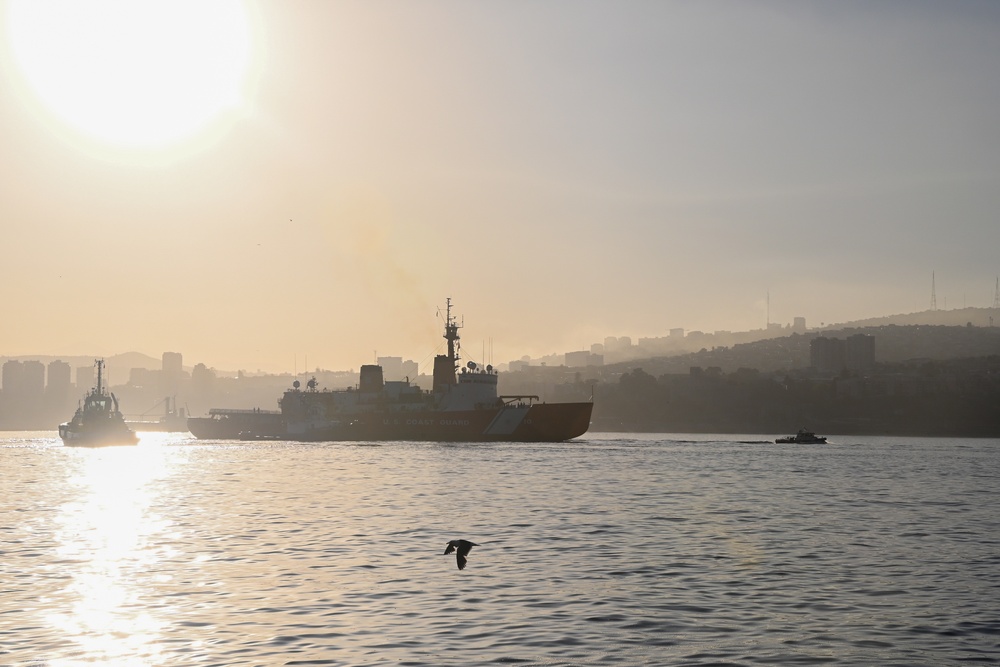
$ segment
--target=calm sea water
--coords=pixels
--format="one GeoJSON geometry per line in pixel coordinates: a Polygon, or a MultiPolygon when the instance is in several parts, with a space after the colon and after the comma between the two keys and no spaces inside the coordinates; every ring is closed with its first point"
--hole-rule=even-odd
{"type": "Polygon", "coordinates": [[[827,446],[775,445],[770,437],[598,434],[567,444],[321,444],[201,442],[174,434],[146,434],[138,448],[65,449],[53,434],[4,434],[0,443],[0,665],[107,665],[931,665],[1000,663],[1000,440],[834,437],[827,446]],[[464,571],[442,550],[453,537],[477,541],[464,571]]]}

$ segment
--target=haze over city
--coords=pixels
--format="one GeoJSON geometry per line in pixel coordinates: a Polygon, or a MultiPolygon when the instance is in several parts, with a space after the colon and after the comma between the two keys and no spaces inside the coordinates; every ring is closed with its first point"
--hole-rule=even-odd
{"type": "Polygon", "coordinates": [[[741,331],[804,316],[809,326],[928,309],[933,286],[938,308],[987,307],[993,304],[1000,243],[1000,5],[990,2],[381,2],[73,2],[0,1],[0,222],[5,240],[0,275],[3,315],[2,356],[182,351],[186,363],[281,372],[303,367],[354,368],[383,354],[422,360],[443,342],[437,312],[451,296],[472,357],[489,345],[496,361],[584,348],[611,335],[664,336],[672,328],[741,331]]]}

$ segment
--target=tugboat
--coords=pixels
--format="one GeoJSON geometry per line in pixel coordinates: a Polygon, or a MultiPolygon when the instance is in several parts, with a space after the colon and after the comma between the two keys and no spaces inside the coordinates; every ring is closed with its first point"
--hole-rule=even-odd
{"type": "Polygon", "coordinates": [[[451,299],[448,298],[444,337],[447,342],[447,355],[441,354],[434,358],[432,391],[427,392],[407,381],[384,381],[382,366],[362,365],[358,387],[344,390],[318,390],[316,380],[309,380],[304,390],[296,380],[279,401],[288,440],[305,441],[368,441],[372,440],[553,442],[566,441],[584,434],[589,428],[593,402],[543,403],[534,395],[498,395],[498,373],[490,364],[483,367],[471,361],[459,371],[459,325],[451,315],[451,299]]]}
{"type": "Polygon", "coordinates": [[[59,434],[65,445],[93,447],[119,445],[137,445],[138,437],[127,425],[119,408],[118,399],[104,387],[103,380],[104,359],[99,359],[94,361],[97,368],[97,385],[85,396],[83,406],[79,407],[71,420],[59,425],[59,434]]]}
{"type": "Polygon", "coordinates": [[[801,428],[794,436],[776,438],[775,442],[779,444],[826,444],[827,438],[823,436],[816,436],[814,433],[801,428]]]}

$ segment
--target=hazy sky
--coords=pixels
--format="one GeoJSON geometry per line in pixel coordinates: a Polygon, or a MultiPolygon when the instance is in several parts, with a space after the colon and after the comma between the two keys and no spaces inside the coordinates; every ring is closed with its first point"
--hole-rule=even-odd
{"type": "Polygon", "coordinates": [[[171,3],[152,18],[105,1],[42,13],[0,0],[0,223],[2,231],[0,355],[182,351],[186,364],[278,371],[309,367],[354,368],[380,354],[427,361],[443,341],[435,312],[450,295],[464,321],[465,356],[478,360],[491,339],[494,362],[588,347],[610,335],[659,336],[676,327],[707,331],[763,328],[769,292],[772,323],[804,316],[810,326],[928,308],[934,271],[938,307],[990,306],[1000,265],[1000,2],[513,1],[327,2],[171,3]]]}

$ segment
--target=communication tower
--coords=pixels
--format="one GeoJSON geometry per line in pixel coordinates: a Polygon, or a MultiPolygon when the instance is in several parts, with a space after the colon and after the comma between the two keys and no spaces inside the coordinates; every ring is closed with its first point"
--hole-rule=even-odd
{"type": "Polygon", "coordinates": [[[996,282],[993,304],[993,309],[1000,309],[1000,277],[997,277],[996,282]]]}
{"type": "Polygon", "coordinates": [[[932,270],[932,278],[931,299],[930,310],[935,311],[937,310],[936,294],[935,285],[935,275],[932,270]]]}

